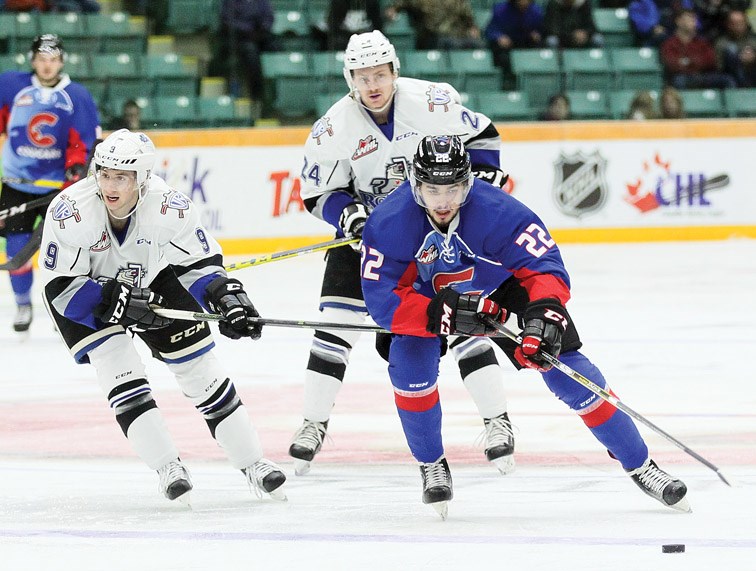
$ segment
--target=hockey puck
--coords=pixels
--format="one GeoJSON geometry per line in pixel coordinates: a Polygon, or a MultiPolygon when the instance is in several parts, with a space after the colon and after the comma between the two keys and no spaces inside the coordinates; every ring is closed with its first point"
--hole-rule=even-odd
{"type": "Polygon", "coordinates": [[[662,546],[662,553],[685,553],[685,544],[666,544],[662,546]]]}

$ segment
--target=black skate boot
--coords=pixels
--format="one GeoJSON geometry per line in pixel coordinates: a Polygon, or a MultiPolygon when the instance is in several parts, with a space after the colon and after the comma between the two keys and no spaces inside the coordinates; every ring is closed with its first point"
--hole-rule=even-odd
{"type": "Polygon", "coordinates": [[[189,473],[185,466],[181,463],[180,458],[176,460],[169,462],[157,470],[159,477],[159,490],[168,499],[172,501],[177,499],[186,505],[191,506],[190,493],[193,487],[189,473]]]}
{"type": "Polygon", "coordinates": [[[680,511],[687,512],[692,511],[686,497],[687,487],[682,481],[674,478],[659,468],[654,461],[648,458],[641,467],[628,472],[633,481],[648,495],[667,506],[680,511]]]}
{"type": "Polygon", "coordinates": [[[426,504],[430,504],[439,514],[444,521],[448,514],[448,503],[453,497],[453,485],[450,470],[446,459],[443,456],[435,462],[431,463],[420,463],[420,469],[423,485],[422,501],[426,504]]]}
{"type": "Polygon", "coordinates": [[[506,412],[491,419],[484,419],[485,431],[485,441],[486,447],[485,452],[487,460],[495,465],[501,474],[507,474],[513,472],[515,467],[514,455],[514,436],[511,423],[506,412]]]}
{"type": "Polygon", "coordinates": [[[305,419],[302,425],[295,434],[289,449],[289,455],[295,458],[294,466],[296,476],[304,475],[309,472],[311,463],[315,456],[321,449],[328,426],[328,421],[321,422],[311,421],[305,419]]]}
{"type": "Polygon", "coordinates": [[[285,475],[279,466],[269,460],[262,458],[254,464],[241,471],[246,475],[249,486],[259,498],[263,498],[263,494],[267,494],[273,499],[281,501],[286,501],[287,497],[281,488],[286,479],[285,475]]]}

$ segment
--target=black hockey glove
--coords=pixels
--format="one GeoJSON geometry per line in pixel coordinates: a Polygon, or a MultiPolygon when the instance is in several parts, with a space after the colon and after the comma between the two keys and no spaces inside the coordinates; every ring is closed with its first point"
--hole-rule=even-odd
{"type": "MultiPolygon", "coordinates": [[[[368,214],[363,204],[354,202],[343,208],[339,220],[339,224],[345,236],[361,239],[368,214]]],[[[360,242],[350,244],[354,250],[360,250],[360,242]]]]}
{"type": "Polygon", "coordinates": [[[136,331],[143,331],[162,328],[171,324],[174,320],[157,315],[150,306],[163,306],[164,302],[163,297],[147,288],[132,287],[112,279],[103,284],[100,303],[93,311],[94,315],[104,323],[118,324],[136,331]]]}
{"type": "Polygon", "coordinates": [[[508,181],[509,175],[504,173],[502,170],[489,166],[481,166],[479,165],[474,168],[472,172],[473,176],[483,180],[499,188],[504,188],[508,181]]]}
{"type": "Polygon", "coordinates": [[[245,292],[242,284],[239,280],[231,279],[222,276],[215,278],[206,288],[206,303],[214,311],[224,316],[225,320],[219,322],[219,330],[221,334],[232,339],[239,339],[243,337],[249,337],[255,340],[261,338],[262,325],[250,319],[259,317],[259,314],[245,292]]]}
{"type": "Polygon", "coordinates": [[[521,366],[547,372],[552,366],[541,357],[541,352],[547,353],[556,358],[560,355],[562,344],[562,337],[569,323],[566,310],[558,300],[550,298],[530,302],[527,306],[523,315],[524,327],[522,334],[522,343],[516,348],[514,356],[521,366]]]}
{"type": "Polygon", "coordinates": [[[498,331],[484,322],[483,318],[491,317],[503,323],[506,319],[506,311],[495,302],[479,295],[460,294],[450,288],[444,288],[432,299],[427,309],[428,321],[426,328],[429,332],[441,335],[450,335],[454,334],[467,335],[493,335],[498,331]]]}
{"type": "Polygon", "coordinates": [[[65,171],[65,181],[62,188],[66,188],[71,185],[86,177],[87,173],[87,169],[86,165],[80,163],[76,163],[68,167],[65,171]]]}

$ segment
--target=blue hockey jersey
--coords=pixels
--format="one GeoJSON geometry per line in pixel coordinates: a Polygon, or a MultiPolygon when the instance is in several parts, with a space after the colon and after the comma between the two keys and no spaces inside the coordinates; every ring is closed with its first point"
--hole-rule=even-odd
{"type": "Polygon", "coordinates": [[[427,318],[426,311],[431,298],[442,288],[451,287],[460,293],[489,295],[513,275],[526,290],[530,300],[556,298],[564,305],[569,299],[569,278],[558,248],[540,219],[527,207],[516,199],[484,181],[475,179],[468,198],[444,235],[431,222],[424,209],[415,202],[409,182],[404,183],[378,206],[368,218],[363,235],[362,288],[369,313],[378,324],[394,333],[418,336],[433,336],[426,331],[427,318]]]}
{"type": "MultiPolygon", "coordinates": [[[[34,180],[49,180],[63,182],[65,169],[74,164],[85,164],[90,150],[100,133],[99,118],[95,102],[85,87],[72,81],[64,74],[58,84],[51,88],[41,86],[31,72],[8,71],[0,75],[0,133],[7,133],[2,153],[4,177],[34,180]]],[[[45,194],[50,191],[49,187],[40,187],[29,184],[14,184],[13,188],[35,194],[45,194]]]]}

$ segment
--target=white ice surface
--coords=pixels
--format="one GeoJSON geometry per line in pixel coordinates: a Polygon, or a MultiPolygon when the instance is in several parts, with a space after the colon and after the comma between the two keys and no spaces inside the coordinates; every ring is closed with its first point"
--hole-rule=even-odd
{"type": "MultiPolygon", "coordinates": [[[[756,353],[756,241],[734,240],[722,242],[562,246],[574,286],[569,307],[585,344],[584,352],[598,365],[621,400],[721,469],[739,485],[729,488],[711,470],[644,426],[640,429],[659,465],[688,483],[692,515],[666,509],[641,493],[571,412],[550,394],[537,374],[505,368],[510,414],[517,428],[517,471],[503,478],[487,463],[475,442],[483,426],[449,356],[442,361],[440,387],[444,418],[444,438],[456,488],[446,523],[420,501],[420,478],[401,431],[386,370],[367,335],[358,344],[331,419],[331,437],[308,476],[296,477],[285,450],[300,420],[303,374],[312,332],[268,327],[261,342],[233,341],[217,336],[217,354],[226,365],[260,433],[268,457],[281,463],[288,475],[286,504],[255,498],[212,441],[200,417],[178,391],[164,366],[150,359],[141,345],[157,400],[195,481],[192,511],[169,502],[157,494],[157,477],[133,456],[98,389],[91,366],[75,366],[37,300],[31,335],[23,342],[10,329],[14,308],[6,276],[0,281],[0,570],[305,569],[378,569],[637,570],[752,570],[756,568],[756,381],[753,358],[756,353]],[[661,545],[685,543],[684,554],[662,554],[661,545]]],[[[323,257],[318,254],[238,271],[263,316],[315,320],[323,257]]]]}

